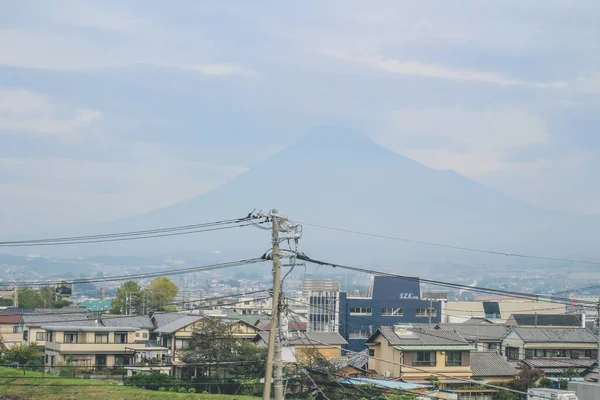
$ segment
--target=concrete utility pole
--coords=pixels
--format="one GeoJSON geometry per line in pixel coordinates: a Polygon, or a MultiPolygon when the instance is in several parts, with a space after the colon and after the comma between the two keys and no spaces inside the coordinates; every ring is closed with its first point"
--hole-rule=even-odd
{"type": "Polygon", "coordinates": [[[279,226],[280,218],[277,214],[277,210],[272,210],[271,214],[272,224],[272,251],[273,273],[273,286],[272,309],[267,359],[266,371],[264,383],[263,400],[270,400],[271,390],[271,382],[274,381],[274,388],[275,400],[283,400],[283,385],[282,378],[281,349],[279,337],[279,314],[280,304],[279,304],[281,285],[281,267],[279,241],[279,226]],[[275,374],[272,373],[275,369],[275,374]]]}
{"type": "Polygon", "coordinates": [[[432,325],[432,302],[433,302],[431,298],[429,300],[428,317],[428,328],[431,329],[432,325]]]}
{"type": "Polygon", "coordinates": [[[13,296],[13,307],[18,308],[19,304],[19,290],[18,286],[15,286],[13,296]]]}

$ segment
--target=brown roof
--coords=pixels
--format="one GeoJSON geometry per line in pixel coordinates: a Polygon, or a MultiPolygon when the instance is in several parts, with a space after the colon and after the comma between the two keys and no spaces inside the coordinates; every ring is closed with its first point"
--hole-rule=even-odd
{"type": "Polygon", "coordinates": [[[21,321],[22,313],[9,313],[3,314],[5,313],[0,313],[0,324],[17,324],[21,321]]]}

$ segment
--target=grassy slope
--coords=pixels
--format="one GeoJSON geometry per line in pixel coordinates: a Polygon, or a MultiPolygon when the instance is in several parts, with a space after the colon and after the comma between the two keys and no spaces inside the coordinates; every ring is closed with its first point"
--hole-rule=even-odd
{"type": "Polygon", "coordinates": [[[160,400],[183,399],[214,400],[255,400],[256,397],[215,395],[184,394],[153,391],[121,386],[112,386],[100,381],[60,378],[36,372],[28,372],[24,376],[22,370],[18,370],[0,367],[0,399],[20,400],[25,399],[64,400],[70,399],[101,400],[141,399],[160,400]]]}

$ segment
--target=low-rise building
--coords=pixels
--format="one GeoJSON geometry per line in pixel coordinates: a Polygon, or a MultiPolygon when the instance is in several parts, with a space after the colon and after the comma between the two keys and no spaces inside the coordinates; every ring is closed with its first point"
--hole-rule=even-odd
{"type": "MultiPolygon", "coordinates": [[[[45,364],[51,368],[68,362],[92,368],[101,368],[128,365],[132,363],[129,349],[145,349],[145,343],[136,341],[136,332],[144,331],[137,327],[117,326],[90,326],[45,325],[41,326],[45,333],[45,364]]],[[[149,358],[160,357],[162,352],[155,352],[158,354],[150,354],[149,358]]]]}
{"type": "Polygon", "coordinates": [[[585,319],[581,316],[583,315],[569,314],[512,314],[505,323],[510,326],[527,327],[534,327],[538,328],[545,327],[563,327],[578,328],[585,327],[585,319]]]}
{"type": "Polygon", "coordinates": [[[482,301],[449,301],[444,304],[444,317],[442,322],[449,323],[460,323],[473,318],[485,318],[496,323],[505,323],[511,315],[516,314],[530,313],[534,310],[538,315],[566,313],[566,304],[549,303],[545,298],[540,297],[539,301],[533,300],[513,299],[482,301]]]}
{"type": "Polygon", "coordinates": [[[503,339],[504,356],[510,361],[538,358],[579,359],[596,359],[598,354],[598,339],[592,332],[585,328],[535,328],[515,327],[510,330],[503,339]]]}
{"type": "MultiPolygon", "coordinates": [[[[284,347],[290,349],[285,351],[293,353],[297,361],[301,363],[309,363],[313,361],[315,357],[322,357],[329,360],[340,360],[342,357],[342,346],[347,345],[347,341],[337,332],[291,332],[289,337],[284,340],[284,347]]],[[[253,342],[260,346],[267,346],[270,336],[268,331],[258,331],[253,342]]]]}
{"type": "MultiPolygon", "coordinates": [[[[198,322],[207,317],[199,315],[186,315],[176,319],[154,330],[159,345],[168,349],[169,355],[169,359],[173,367],[173,374],[180,377],[186,365],[182,358],[186,350],[190,349],[190,344],[194,334],[199,328],[198,322]]],[[[256,335],[259,330],[255,325],[239,320],[231,320],[223,319],[223,321],[229,323],[231,327],[231,332],[234,337],[245,340],[252,340],[256,335]]]]}
{"type": "Polygon", "coordinates": [[[79,310],[75,312],[70,311],[66,312],[61,309],[55,309],[54,312],[38,312],[23,314],[19,323],[20,328],[22,331],[22,344],[35,345],[42,349],[45,347],[46,333],[42,326],[45,325],[57,325],[92,326],[96,325],[95,320],[88,318],[86,313],[79,310]]]}
{"type": "Polygon", "coordinates": [[[416,383],[427,383],[426,379],[433,374],[444,374],[438,376],[443,388],[451,388],[453,384],[464,385],[464,381],[455,381],[447,376],[465,379],[470,379],[472,375],[470,364],[471,345],[457,333],[452,331],[407,329],[403,327],[387,327],[382,327],[368,339],[367,344],[369,351],[369,369],[374,370],[380,375],[387,378],[399,378],[405,381],[416,383]]]}
{"type": "Polygon", "coordinates": [[[0,335],[2,339],[2,343],[8,350],[15,345],[22,343],[23,337],[22,332],[22,328],[19,324],[23,313],[5,312],[7,313],[2,312],[4,313],[0,313],[0,335]]]}
{"type": "Polygon", "coordinates": [[[452,331],[457,333],[469,342],[473,346],[476,351],[501,351],[503,340],[509,329],[506,325],[487,323],[473,324],[464,323],[460,324],[437,324],[434,329],[452,331]]]}

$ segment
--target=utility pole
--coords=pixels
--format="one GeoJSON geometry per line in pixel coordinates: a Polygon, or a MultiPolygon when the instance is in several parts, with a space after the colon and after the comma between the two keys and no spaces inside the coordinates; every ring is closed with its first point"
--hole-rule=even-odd
{"type": "Polygon", "coordinates": [[[13,307],[18,308],[19,304],[19,290],[18,286],[15,286],[13,296],[13,307]]]}
{"type": "Polygon", "coordinates": [[[279,337],[279,314],[280,304],[279,304],[281,284],[281,267],[279,241],[279,223],[280,218],[277,214],[277,210],[272,210],[271,214],[272,224],[272,251],[273,273],[273,285],[272,308],[268,349],[266,371],[264,383],[263,400],[270,400],[271,392],[271,382],[274,381],[274,386],[275,400],[283,400],[282,370],[281,359],[281,349],[279,337]],[[275,374],[272,373],[275,369],[275,374]]]}
{"type": "Polygon", "coordinates": [[[432,300],[430,297],[429,301],[428,316],[428,328],[431,329],[432,325],[432,300]]]}

